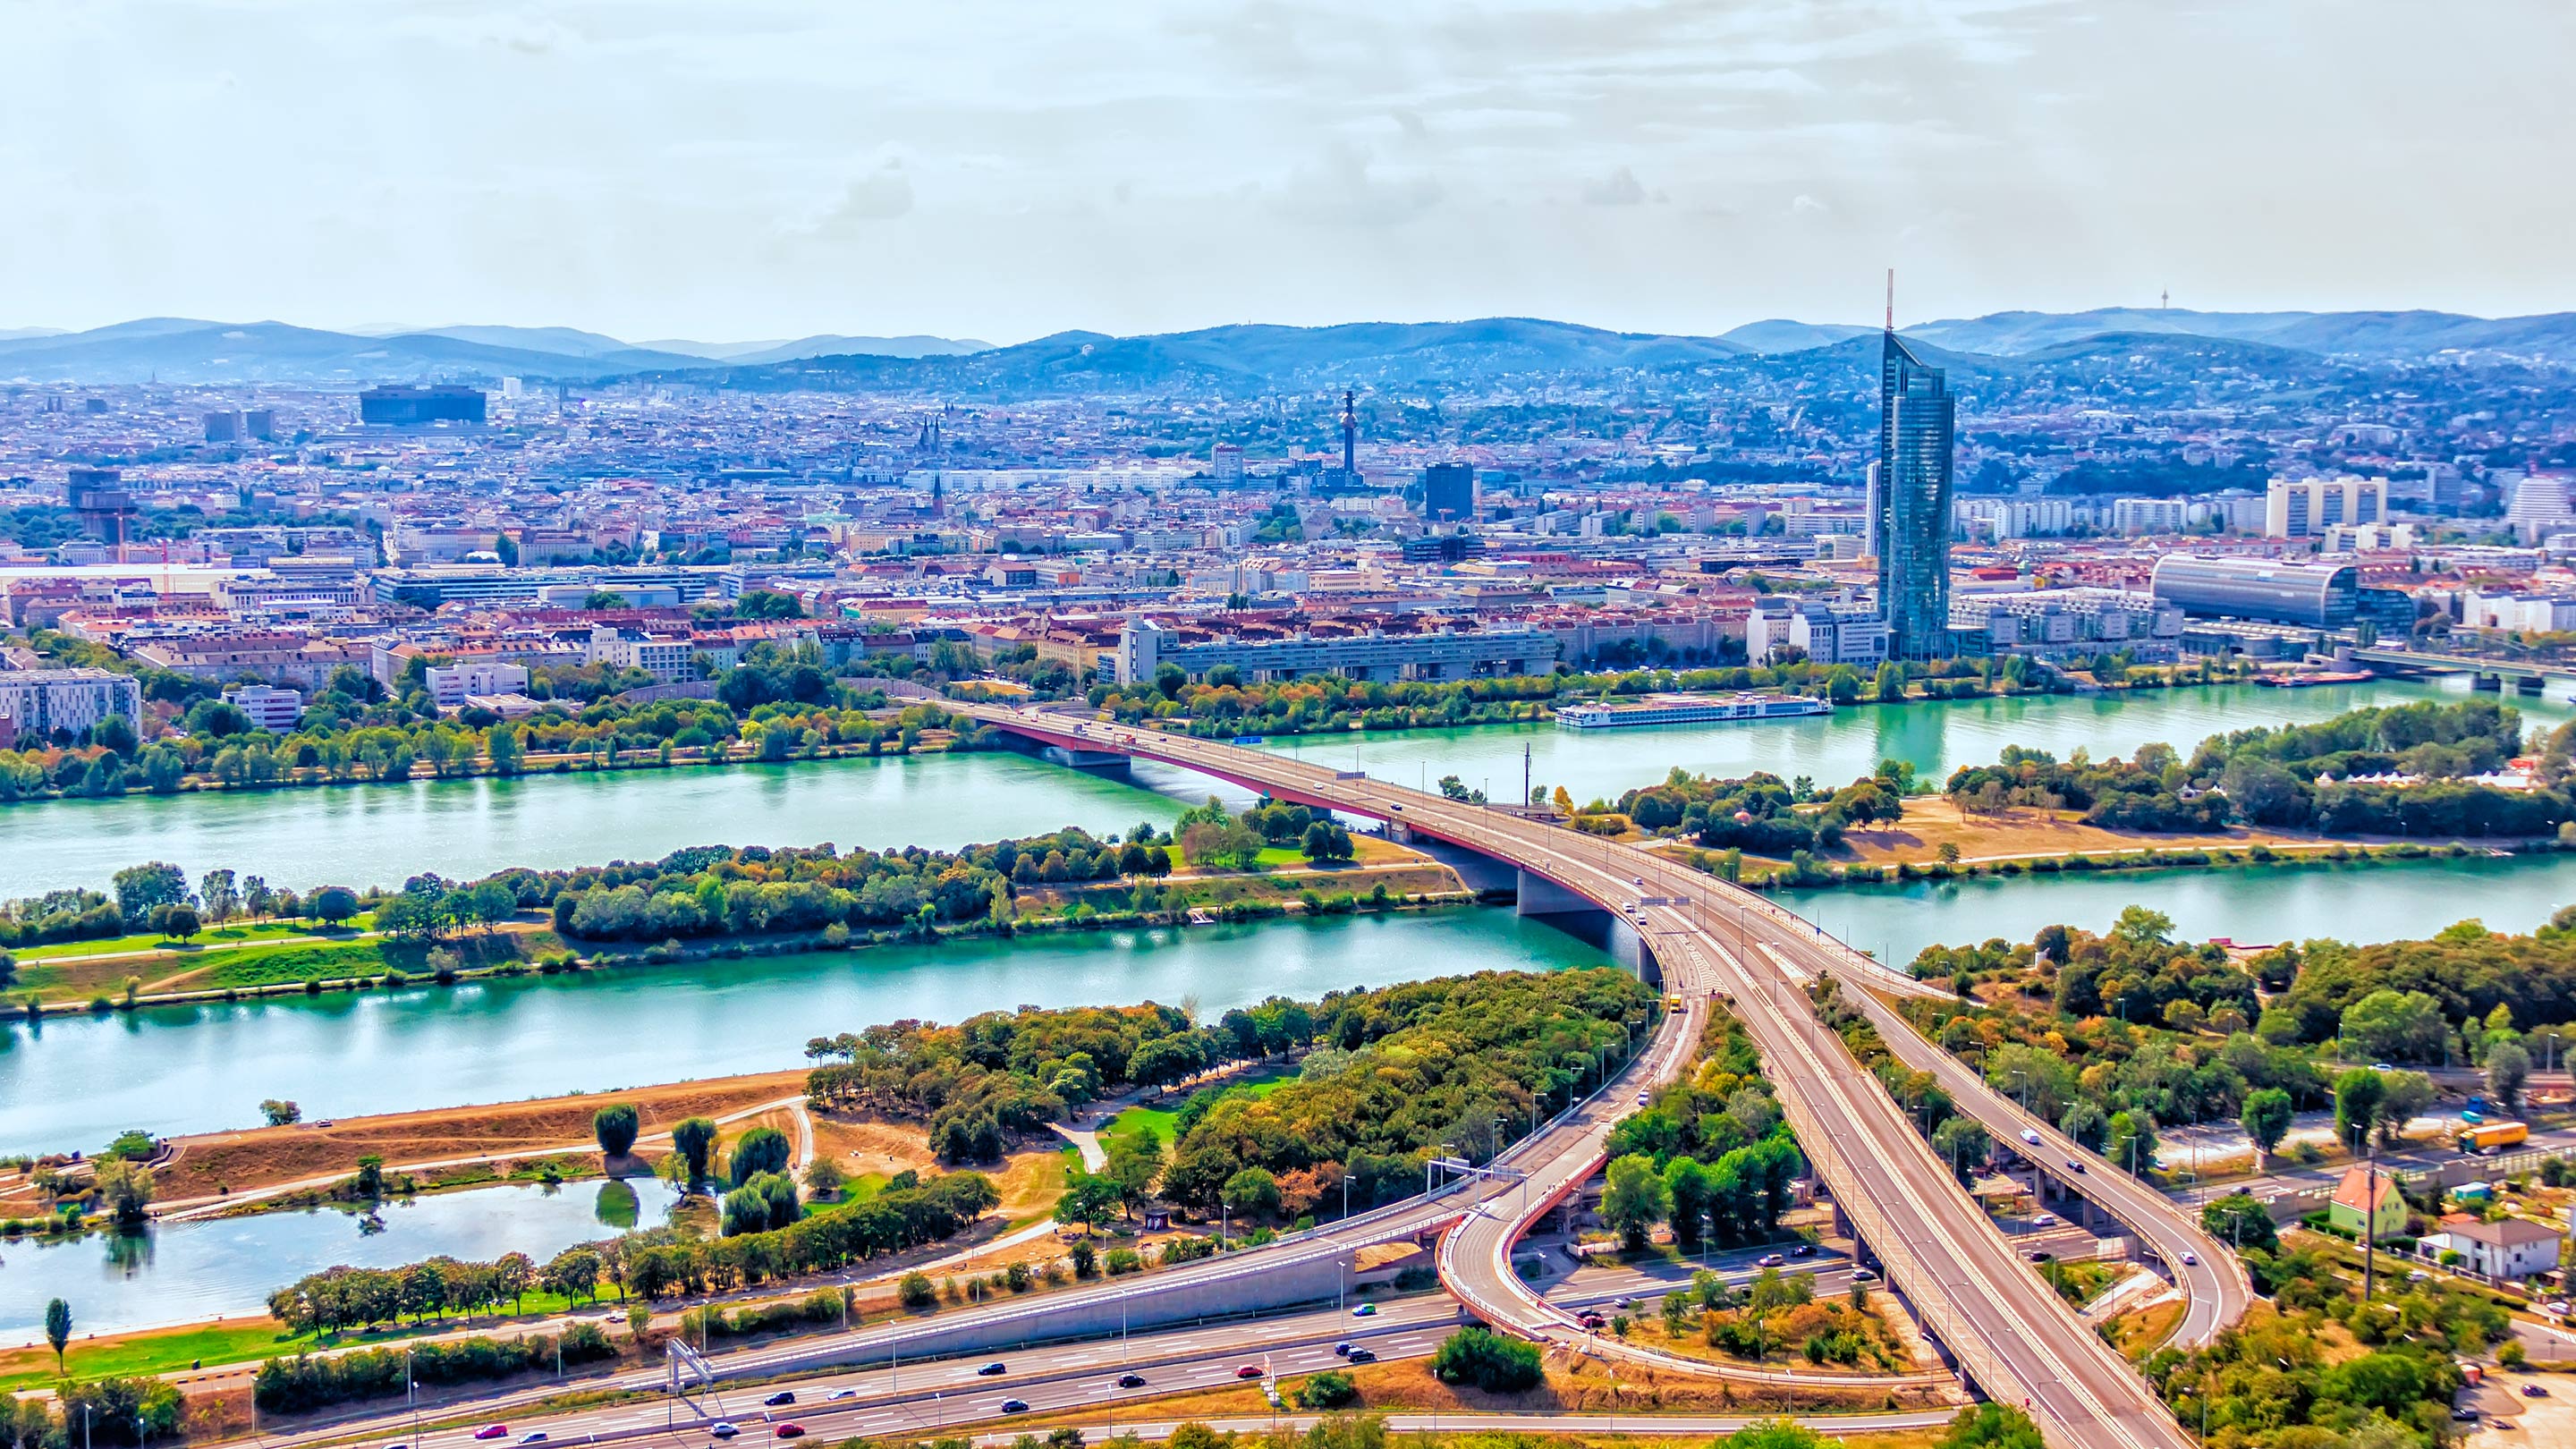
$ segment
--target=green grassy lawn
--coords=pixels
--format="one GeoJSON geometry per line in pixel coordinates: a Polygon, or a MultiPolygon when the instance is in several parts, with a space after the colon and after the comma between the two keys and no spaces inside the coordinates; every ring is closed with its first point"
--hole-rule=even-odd
{"type": "MultiPolygon", "coordinates": [[[[1105,1148],[1111,1138],[1119,1136],[1150,1136],[1159,1140],[1167,1154],[1175,1142],[1178,1114],[1176,1109],[1152,1108],[1131,1105],[1097,1130],[1105,1148]]],[[[1257,1097],[1265,1096],[1293,1077],[1283,1068],[1275,1071],[1266,1071],[1255,1080],[1230,1084],[1241,1087],[1257,1097]]]]}
{"type": "Polygon", "coordinates": [[[362,913],[352,924],[339,928],[326,928],[317,923],[273,921],[233,924],[207,929],[184,944],[148,931],[115,937],[55,943],[15,950],[14,954],[22,964],[57,959],[150,950],[185,955],[250,942],[302,936],[329,937],[352,934],[372,928],[371,913],[362,913]]]}

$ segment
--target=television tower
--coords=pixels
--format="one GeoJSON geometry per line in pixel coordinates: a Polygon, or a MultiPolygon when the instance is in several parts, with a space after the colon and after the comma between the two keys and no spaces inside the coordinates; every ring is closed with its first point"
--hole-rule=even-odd
{"type": "Polygon", "coordinates": [[[1340,421],[1343,443],[1343,471],[1347,478],[1355,479],[1358,475],[1355,460],[1355,445],[1357,425],[1354,407],[1354,393],[1346,388],[1340,421]]]}

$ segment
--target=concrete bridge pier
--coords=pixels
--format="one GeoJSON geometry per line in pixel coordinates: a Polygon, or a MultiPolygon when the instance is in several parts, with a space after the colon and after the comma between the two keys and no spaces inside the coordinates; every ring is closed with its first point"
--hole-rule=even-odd
{"type": "Polygon", "coordinates": [[[1038,752],[1040,757],[1052,763],[1084,772],[1105,775],[1125,775],[1130,773],[1130,757],[1122,753],[1084,750],[1062,745],[1046,744],[1038,752]]]}
{"type": "Polygon", "coordinates": [[[2476,672],[2472,679],[2472,690],[2479,692],[2501,692],[2502,682],[2502,674],[2490,672],[2476,672]]]}
{"type": "Polygon", "coordinates": [[[1651,945],[1636,923],[1624,914],[1605,910],[1592,901],[1541,876],[1522,869],[1518,874],[1517,914],[1540,919],[1601,949],[1650,984],[1660,984],[1662,976],[1651,945]]]}

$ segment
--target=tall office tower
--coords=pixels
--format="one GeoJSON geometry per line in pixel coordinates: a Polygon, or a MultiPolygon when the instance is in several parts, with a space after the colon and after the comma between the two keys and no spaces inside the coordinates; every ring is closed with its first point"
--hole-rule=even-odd
{"type": "Polygon", "coordinates": [[[1892,330],[1892,273],[1888,324],[1883,336],[1880,444],[1871,531],[1877,536],[1880,606],[1891,630],[1890,654],[1903,659],[1939,658],[1948,654],[1949,552],[1952,518],[1955,406],[1942,370],[1925,364],[1892,330]]]}
{"type": "Polygon", "coordinates": [[[1346,389],[1340,423],[1343,440],[1343,472],[1346,478],[1354,479],[1358,476],[1355,461],[1355,447],[1357,424],[1354,407],[1354,393],[1346,389]]]}
{"type": "Polygon", "coordinates": [[[1475,504],[1475,479],[1472,464],[1460,462],[1429,465],[1423,470],[1422,477],[1424,491],[1423,516],[1429,522],[1473,520],[1475,504]]]}

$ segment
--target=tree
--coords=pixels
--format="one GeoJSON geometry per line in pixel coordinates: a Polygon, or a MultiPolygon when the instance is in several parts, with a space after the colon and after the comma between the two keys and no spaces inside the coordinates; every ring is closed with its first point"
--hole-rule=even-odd
{"type": "Polygon", "coordinates": [[[1078,1171],[1072,1178],[1056,1206],[1055,1215],[1059,1221],[1079,1223],[1096,1232],[1099,1226],[1117,1214],[1121,1205],[1118,1185],[1108,1177],[1078,1171]]]}
{"type": "Polygon", "coordinates": [[[2258,1248],[2266,1252],[2276,1251],[2278,1246],[2277,1230],[2268,1211],[2260,1201],[2249,1194],[2239,1192],[2205,1203],[2201,1216],[2201,1225],[2210,1235],[2233,1246],[2258,1248]]]}
{"type": "Polygon", "coordinates": [[[2340,1023],[2344,1040],[2352,1048],[2373,1059],[2389,1061],[2438,1061],[2448,1032],[2438,1002],[2426,993],[2382,988],[2366,994],[2344,1010],[2340,1023]]]}
{"type": "Polygon", "coordinates": [[[935,1306],[938,1292],[931,1280],[924,1274],[916,1270],[904,1274],[898,1284],[898,1301],[903,1308],[916,1310],[935,1306]]]}
{"type": "Polygon", "coordinates": [[[1431,1369],[1444,1384],[1468,1384],[1490,1393],[1516,1393],[1537,1387],[1543,1378],[1543,1364],[1536,1344],[1506,1337],[1483,1328],[1464,1328],[1448,1337],[1436,1351],[1431,1369]]]}
{"type": "Polygon", "coordinates": [[[2294,1100],[2284,1089],[2267,1087],[2248,1092],[2242,1108],[2239,1121],[2253,1143],[2260,1159],[2267,1160],[2292,1125],[2294,1116],[2294,1100]]]}
{"type": "Polygon", "coordinates": [[[693,1186],[708,1180],[712,1149],[718,1135],[717,1123],[706,1117],[691,1117],[676,1124],[672,1132],[674,1151],[686,1162],[690,1182],[693,1186]]]}
{"type": "Polygon", "coordinates": [[[165,902],[151,907],[147,917],[149,927],[166,938],[186,941],[202,930],[202,919],[194,907],[181,903],[165,902]]]}
{"type": "Polygon", "coordinates": [[[1935,1449],[2044,1449],[2043,1436],[2029,1415],[2020,1409],[2007,1404],[1989,1402],[1961,1409],[1935,1444],[1935,1449]]]}
{"type": "Polygon", "coordinates": [[[1977,1167],[1992,1153],[1991,1140],[1983,1127],[1972,1119],[1962,1115],[1945,1118],[1934,1131],[1931,1142],[1935,1155],[1952,1166],[1962,1186],[1970,1185],[1977,1167]]]}
{"type": "Polygon", "coordinates": [[[446,902],[448,910],[460,921],[482,926],[488,934],[493,928],[512,919],[517,914],[518,902],[515,893],[500,880],[486,880],[451,893],[446,902]]]}
{"type": "Polygon", "coordinates": [[[235,872],[229,869],[216,869],[208,872],[201,878],[200,895],[206,917],[219,923],[229,919],[239,911],[241,898],[237,888],[235,872]]]}
{"type": "Polygon", "coordinates": [[[628,599],[622,593],[606,590],[594,590],[586,596],[581,607],[586,611],[624,610],[630,607],[628,599]]]}
{"type": "Polygon", "coordinates": [[[95,1161],[94,1182],[100,1202],[110,1209],[120,1227],[133,1228],[142,1224],[155,1191],[155,1179],[151,1170],[121,1156],[102,1156],[95,1161]]]}
{"type": "Polygon", "coordinates": [[[355,892],[348,887],[332,885],[323,887],[313,892],[308,903],[308,910],[312,916],[328,925],[337,926],[353,918],[359,911],[359,901],[355,892]]]}
{"type": "Polygon", "coordinates": [[[507,724],[491,726],[486,735],[486,751],[494,774],[506,776],[519,774],[524,764],[524,750],[515,727],[507,724]]]}
{"type": "Polygon", "coordinates": [[[601,1108],[594,1115],[594,1133],[604,1156],[608,1158],[622,1158],[629,1155],[640,1131],[640,1112],[632,1103],[616,1103],[601,1108]]]}
{"type": "Polygon", "coordinates": [[[2366,1068],[2353,1068],[2342,1073],[2335,1081],[2335,1124],[2338,1141],[2358,1153],[2377,1118],[2379,1106],[2385,1094],[2385,1083],[2382,1074],[2366,1068]]]}
{"type": "Polygon", "coordinates": [[[1610,1163],[1601,1211],[1604,1221],[1621,1235],[1624,1244],[1632,1251],[1644,1248],[1653,1227],[1670,1215],[1672,1204],[1670,1191],[1663,1178],[1656,1173],[1652,1158],[1641,1154],[1629,1154],[1610,1163]]]}
{"type": "Polygon", "coordinates": [[[155,906],[185,902],[189,897],[185,873],[179,867],[164,862],[155,861],[117,871],[112,878],[121,914],[129,921],[145,920],[155,906]]]}
{"type": "Polygon", "coordinates": [[[2110,1119],[2103,1153],[2114,1165],[2142,1177],[2155,1167],[2157,1144],[2155,1124],[2151,1115],[2141,1107],[2115,1112],[2110,1119]]]}
{"type": "Polygon", "coordinates": [[[1281,1206],[1281,1191],[1276,1177],[1267,1169],[1255,1166],[1241,1169],[1227,1179],[1221,1192],[1221,1199],[1226,1207],[1238,1216],[1247,1217],[1275,1215],[1281,1206]]]}
{"type": "Polygon", "coordinates": [[[1148,1202],[1164,1165],[1164,1153],[1160,1138],[1149,1133],[1113,1137],[1107,1146],[1102,1174],[1115,1188],[1122,1208],[1131,1214],[1148,1202]]]}
{"type": "Polygon", "coordinates": [[[2520,1043],[2508,1041],[2489,1048],[2486,1065],[2489,1091],[2510,1110],[2517,1108],[2532,1066],[2530,1054],[2520,1043]]]}
{"type": "Polygon", "coordinates": [[[2374,1113],[2383,1145],[2392,1147],[2401,1144],[2407,1124],[2431,1107],[2438,1095],[2430,1077],[2423,1073],[2402,1071],[2382,1074],[2382,1097],[2374,1113]]]}
{"type": "Polygon", "coordinates": [[[787,1137],[776,1129],[767,1127],[753,1127],[737,1140],[728,1164],[728,1174],[733,1186],[741,1187],[758,1174],[783,1172],[791,1159],[792,1149],[787,1137]]]}
{"type": "Polygon", "coordinates": [[[110,714],[92,728],[92,743],[128,760],[134,759],[139,749],[139,740],[132,724],[123,714],[110,714]]]}
{"type": "Polygon", "coordinates": [[[58,1377],[64,1372],[64,1357],[73,1322],[70,1306],[65,1300],[58,1297],[49,1301],[45,1313],[45,1336],[57,1357],[58,1377]]]}
{"type": "Polygon", "coordinates": [[[301,1121],[300,1106],[292,1100],[268,1099],[260,1103],[260,1110],[268,1126],[275,1127],[291,1125],[301,1121]]]}

